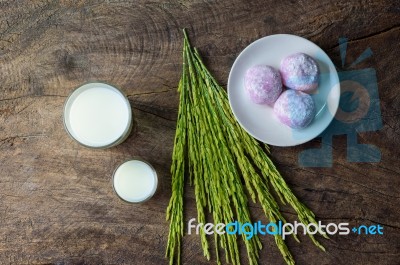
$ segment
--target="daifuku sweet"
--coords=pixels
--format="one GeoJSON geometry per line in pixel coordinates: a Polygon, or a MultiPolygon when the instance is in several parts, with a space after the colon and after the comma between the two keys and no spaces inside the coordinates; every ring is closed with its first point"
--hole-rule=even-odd
{"type": "Polygon", "coordinates": [[[302,53],[297,53],[286,57],[281,61],[280,69],[280,73],[282,77],[282,81],[285,86],[291,89],[302,91],[308,93],[313,91],[318,87],[320,71],[317,62],[313,58],[306,54],[302,53]]]}
{"type": "Polygon", "coordinates": [[[315,105],[313,100],[311,96],[307,94],[300,91],[292,90],[285,90],[280,96],[275,103],[274,108],[274,113],[282,123],[294,129],[301,129],[306,127],[310,124],[313,119],[315,115],[315,105]]]}
{"type": "Polygon", "coordinates": [[[261,104],[267,104],[272,105],[278,98],[282,91],[282,82],[280,73],[272,67],[264,65],[257,65],[248,69],[245,75],[245,81],[244,79],[245,88],[250,98],[254,103],[261,104]]]}

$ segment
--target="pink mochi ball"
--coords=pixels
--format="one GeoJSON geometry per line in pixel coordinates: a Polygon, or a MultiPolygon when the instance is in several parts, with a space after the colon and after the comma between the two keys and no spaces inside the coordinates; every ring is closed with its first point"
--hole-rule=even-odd
{"type": "Polygon", "coordinates": [[[272,105],[278,98],[282,91],[282,82],[280,73],[272,67],[264,65],[257,65],[250,68],[246,71],[244,82],[246,90],[252,102],[259,104],[265,104],[272,105]]]}
{"type": "Polygon", "coordinates": [[[313,119],[315,115],[315,105],[313,100],[311,96],[307,94],[300,91],[292,90],[285,90],[280,96],[275,103],[274,108],[274,113],[282,123],[294,129],[301,129],[306,127],[310,124],[313,119]]]}
{"type": "Polygon", "coordinates": [[[313,58],[306,54],[302,53],[297,53],[286,57],[281,61],[280,70],[281,75],[283,84],[288,88],[310,93],[318,87],[320,71],[317,62],[313,58]]]}

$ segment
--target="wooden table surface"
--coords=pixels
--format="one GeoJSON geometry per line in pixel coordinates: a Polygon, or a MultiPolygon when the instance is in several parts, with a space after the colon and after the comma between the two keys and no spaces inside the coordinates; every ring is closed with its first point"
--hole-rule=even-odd
{"type": "MultiPolygon", "coordinates": [[[[400,5],[399,1],[236,1],[90,1],[0,1],[0,199],[0,264],[168,264],[164,257],[168,230],[165,213],[171,192],[170,167],[178,104],[177,86],[181,71],[182,28],[187,28],[193,44],[198,47],[212,73],[222,85],[226,86],[229,71],[237,55],[254,40],[271,34],[286,33],[302,36],[316,43],[329,55],[340,71],[375,68],[379,92],[382,129],[358,133],[358,142],[376,145],[382,155],[380,163],[349,162],[346,155],[348,141],[346,135],[333,136],[333,166],[324,168],[302,167],[298,162],[299,152],[321,144],[318,139],[302,145],[288,148],[272,147],[272,156],[279,169],[298,197],[314,211],[322,222],[348,222],[352,225],[379,224],[384,226],[384,235],[364,235],[334,236],[329,240],[321,240],[328,252],[321,252],[303,235],[301,245],[289,239],[287,243],[298,264],[400,264],[400,171],[399,167],[400,145],[400,66],[400,5]],[[136,126],[130,137],[122,145],[104,150],[93,150],[80,146],[69,137],[63,127],[62,114],[64,102],[73,89],[84,82],[100,80],[119,86],[128,97],[133,108],[136,126]],[[112,190],[111,177],[116,165],[134,156],[150,161],[160,175],[157,194],[147,203],[131,205],[120,201],[112,190]],[[347,54],[343,68],[338,43],[340,37],[348,38],[347,54]],[[374,55],[353,67],[349,67],[367,47],[374,55]]],[[[183,241],[183,264],[215,264],[215,260],[209,262],[203,257],[199,237],[188,234],[183,241]]],[[[261,237],[264,246],[259,264],[285,264],[271,236],[261,237]]],[[[185,197],[186,220],[196,216],[193,190],[188,186],[185,197]]],[[[267,222],[259,205],[250,205],[253,217],[267,222]]],[[[281,209],[289,220],[295,220],[292,209],[286,206],[281,209]]],[[[243,265],[247,262],[244,254],[243,265]]]]}

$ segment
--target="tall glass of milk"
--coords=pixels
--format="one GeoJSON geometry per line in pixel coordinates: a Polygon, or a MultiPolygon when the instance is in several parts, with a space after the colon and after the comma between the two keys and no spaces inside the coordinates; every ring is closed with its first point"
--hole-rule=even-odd
{"type": "Polygon", "coordinates": [[[130,104],[125,95],[118,89],[110,85],[103,83],[87,83],[74,90],[67,100],[64,107],[64,123],[66,130],[72,138],[84,146],[92,148],[108,148],[119,144],[127,138],[132,128],[132,112],[130,104]]]}

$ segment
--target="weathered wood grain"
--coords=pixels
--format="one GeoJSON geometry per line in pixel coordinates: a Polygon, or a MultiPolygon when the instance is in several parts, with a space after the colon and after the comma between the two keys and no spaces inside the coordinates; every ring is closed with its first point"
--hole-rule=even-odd
{"type": "MultiPolygon", "coordinates": [[[[272,157],[298,197],[312,209],[321,220],[357,224],[379,223],[385,226],[384,236],[334,236],[329,240],[321,240],[327,249],[326,253],[317,250],[307,238],[301,237],[301,245],[288,239],[288,244],[298,264],[373,264],[394,265],[400,263],[400,180],[399,159],[400,71],[398,55],[400,48],[400,3],[395,1],[213,1],[0,1],[0,264],[167,264],[164,254],[168,229],[165,212],[171,191],[169,171],[178,103],[176,88],[181,68],[182,28],[187,28],[194,45],[198,47],[209,67],[221,84],[225,85],[231,65],[241,50],[258,38],[275,33],[292,33],[309,39],[324,49],[337,65],[341,65],[337,41],[340,36],[349,38],[347,63],[353,62],[365,48],[370,47],[375,54],[354,69],[376,68],[383,123],[381,131],[359,133],[359,141],[376,145],[382,151],[382,162],[374,164],[346,162],[346,136],[333,137],[334,163],[332,168],[301,168],[296,161],[300,150],[319,145],[319,139],[294,148],[272,148],[272,157]],[[62,125],[62,110],[65,99],[74,88],[91,80],[101,80],[118,86],[129,96],[137,126],[126,142],[109,150],[90,150],[79,145],[69,138],[62,125]],[[139,156],[151,163],[159,174],[160,186],[154,198],[142,205],[130,205],[122,202],[112,193],[111,176],[116,165],[133,156],[139,156]]],[[[184,264],[209,264],[202,255],[199,238],[192,235],[184,238],[183,258],[184,264]]],[[[284,264],[271,237],[263,237],[263,247],[260,264],[284,264]]],[[[193,191],[188,186],[185,200],[187,219],[196,216],[193,191]]],[[[254,218],[266,221],[258,205],[251,205],[254,218]]],[[[294,220],[293,210],[282,207],[289,220],[294,220]]]]}

